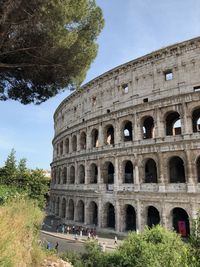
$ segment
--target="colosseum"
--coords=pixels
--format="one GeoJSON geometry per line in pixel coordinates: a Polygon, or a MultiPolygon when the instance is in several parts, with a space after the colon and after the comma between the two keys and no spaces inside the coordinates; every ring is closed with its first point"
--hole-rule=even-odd
{"type": "Polygon", "coordinates": [[[170,229],[174,229],[184,237],[190,233],[191,220],[194,219],[200,206],[200,37],[192,39],[163,48],[119,66],[99,76],[75,91],[62,102],[55,111],[54,118],[55,135],[53,141],[53,160],[51,164],[52,176],[50,198],[50,212],[67,224],[94,226],[100,231],[112,232],[122,234],[130,230],[142,231],[146,225],[150,227],[159,223],[170,229]]]}

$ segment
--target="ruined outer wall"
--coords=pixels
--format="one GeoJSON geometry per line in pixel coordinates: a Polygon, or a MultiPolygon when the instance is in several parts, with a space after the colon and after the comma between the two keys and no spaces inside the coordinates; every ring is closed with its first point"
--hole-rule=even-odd
{"type": "Polygon", "coordinates": [[[53,155],[52,170],[62,171],[65,166],[67,170],[67,181],[63,184],[54,174],[51,189],[52,211],[61,217],[62,199],[66,198],[66,209],[65,220],[70,221],[67,216],[68,210],[68,202],[71,198],[74,202],[74,218],[71,222],[78,221],[76,207],[81,199],[84,204],[84,223],[88,224],[89,205],[93,200],[98,206],[98,228],[104,228],[106,224],[104,211],[106,203],[112,203],[115,209],[115,230],[119,232],[124,230],[123,214],[125,205],[132,205],[136,212],[136,219],[137,229],[142,229],[146,223],[147,207],[152,206],[156,207],[160,214],[161,222],[168,227],[172,227],[171,212],[174,207],[182,207],[188,214],[190,219],[195,216],[197,210],[200,206],[200,185],[198,181],[196,163],[200,153],[200,132],[193,132],[192,115],[194,110],[200,108],[200,93],[197,89],[200,85],[200,37],[167,47],[117,67],[94,79],[72,94],[61,103],[54,114],[55,134],[53,141],[54,151],[53,155]],[[169,183],[169,159],[174,156],[180,157],[184,163],[186,179],[186,183],[169,183]],[[181,134],[168,136],[166,132],[166,116],[171,112],[179,112],[181,123],[181,134]],[[144,183],[145,170],[145,161],[150,158],[156,162],[158,177],[157,183],[144,183]],[[111,161],[115,169],[113,186],[109,191],[104,182],[105,163],[111,161]],[[131,160],[134,168],[133,172],[134,180],[133,184],[123,183],[123,165],[126,160],[131,160]],[[148,116],[152,116],[154,123],[154,133],[152,138],[144,139],[143,132],[143,121],[148,116]],[[132,142],[123,142],[123,126],[126,121],[131,121],[133,138],[132,142]],[[89,183],[91,163],[96,163],[98,170],[97,184],[89,183]],[[114,127],[114,144],[107,144],[105,135],[108,124],[114,127]],[[92,129],[98,129],[98,147],[92,147],[92,129]],[[81,164],[85,170],[84,184],[79,184],[79,170],[81,164]],[[70,183],[70,169],[73,165],[75,172],[75,178],[74,185],[70,183]],[[86,146],[81,148],[81,135],[83,131],[86,135],[86,146]],[[74,135],[78,141],[74,152],[72,145],[74,135]],[[174,76],[168,81],[167,74],[174,76]],[[67,149],[65,143],[68,138],[69,146],[67,149]],[[56,205],[58,196],[60,202],[56,205]]]}

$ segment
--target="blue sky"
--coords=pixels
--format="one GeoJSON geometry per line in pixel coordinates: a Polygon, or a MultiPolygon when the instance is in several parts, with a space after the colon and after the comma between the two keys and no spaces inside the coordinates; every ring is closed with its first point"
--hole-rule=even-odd
{"type": "MultiPolygon", "coordinates": [[[[85,81],[86,82],[92,79],[108,70],[121,64],[170,44],[186,40],[200,35],[200,0],[101,0],[97,0],[98,5],[102,8],[105,19],[105,26],[101,34],[98,39],[99,49],[98,56],[91,66],[85,81]]],[[[0,166],[3,166],[4,162],[13,147],[16,151],[17,159],[25,157],[30,168],[38,168],[50,169],[49,165],[52,160],[52,140],[54,133],[53,128],[53,114],[56,108],[59,104],[70,92],[67,91],[46,102],[39,106],[30,105],[26,106],[14,101],[0,102],[1,125],[0,130],[0,166]]]]}

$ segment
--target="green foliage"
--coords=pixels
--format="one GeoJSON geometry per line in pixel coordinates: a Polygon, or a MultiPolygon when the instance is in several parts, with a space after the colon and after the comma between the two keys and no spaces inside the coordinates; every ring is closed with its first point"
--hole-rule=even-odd
{"type": "Polygon", "coordinates": [[[189,242],[191,246],[191,251],[194,258],[196,258],[199,263],[199,267],[200,265],[200,211],[198,211],[197,216],[197,218],[192,221],[191,233],[190,237],[189,242]]]}
{"type": "Polygon", "coordinates": [[[65,0],[61,1],[55,0],[36,0],[32,1],[22,0],[3,0],[0,7],[0,34],[1,38],[0,47],[0,100],[12,99],[17,100],[24,104],[33,102],[38,104],[55,95],[66,88],[76,88],[81,84],[91,63],[97,55],[97,48],[96,39],[103,27],[104,23],[101,9],[96,4],[95,0],[65,0]]]}
{"type": "Polygon", "coordinates": [[[73,266],[76,267],[81,267],[83,266],[82,262],[81,255],[75,252],[71,251],[66,251],[66,252],[61,254],[60,256],[64,261],[72,263],[73,266]]]}
{"type": "Polygon", "coordinates": [[[44,176],[43,170],[39,169],[33,170],[28,169],[26,165],[26,159],[21,159],[17,166],[14,149],[13,148],[5,163],[5,166],[0,169],[0,204],[4,203],[11,198],[20,195],[26,195],[32,199],[37,200],[38,204],[41,208],[44,207],[45,201],[49,186],[49,180],[44,176]]]}

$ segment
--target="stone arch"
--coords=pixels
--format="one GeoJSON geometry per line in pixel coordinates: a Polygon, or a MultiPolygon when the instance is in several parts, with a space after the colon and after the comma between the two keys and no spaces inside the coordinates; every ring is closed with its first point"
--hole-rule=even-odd
{"type": "Polygon", "coordinates": [[[182,236],[185,237],[189,235],[190,233],[190,225],[188,213],[182,208],[178,207],[175,207],[171,212],[172,219],[172,223],[174,230],[182,236]]]}
{"type": "Polygon", "coordinates": [[[56,203],[56,207],[55,214],[57,216],[59,216],[60,212],[60,197],[57,197],[56,203]]]}
{"type": "Polygon", "coordinates": [[[61,168],[58,168],[57,179],[57,184],[60,184],[61,182],[61,175],[62,171],[61,168]]]}
{"type": "Polygon", "coordinates": [[[102,174],[103,176],[103,182],[106,184],[114,184],[114,173],[115,175],[114,164],[113,166],[112,162],[108,161],[104,163],[103,168],[102,174]]]}
{"type": "Polygon", "coordinates": [[[99,133],[97,129],[95,128],[94,128],[91,133],[91,144],[92,148],[97,147],[95,148],[99,147],[99,133]]]}
{"type": "Polygon", "coordinates": [[[124,178],[123,182],[126,183],[132,183],[134,182],[133,175],[133,165],[131,161],[129,160],[127,160],[123,162],[124,170],[124,178]]]}
{"type": "Polygon", "coordinates": [[[166,135],[169,136],[173,136],[180,135],[182,131],[181,126],[180,114],[179,113],[175,111],[172,111],[166,114],[168,115],[165,116],[166,130],[166,135]]]}
{"type": "Polygon", "coordinates": [[[66,138],[65,141],[65,152],[66,154],[69,153],[69,138],[66,138]]]}
{"type": "Polygon", "coordinates": [[[90,183],[94,184],[98,182],[98,168],[96,164],[95,163],[91,163],[93,164],[90,164],[89,171],[89,183],[90,183]]]}
{"type": "Polygon", "coordinates": [[[122,140],[125,142],[132,141],[133,139],[133,135],[132,122],[128,120],[127,120],[123,122],[122,125],[122,140]]]}
{"type": "Polygon", "coordinates": [[[184,162],[181,158],[177,156],[174,156],[169,159],[168,167],[169,171],[169,179],[170,183],[184,183],[186,182],[185,177],[185,171],[184,162]]]}
{"type": "Polygon", "coordinates": [[[61,141],[60,144],[60,155],[63,155],[64,150],[63,149],[63,141],[61,141]]]}
{"type": "Polygon", "coordinates": [[[136,213],[135,209],[132,205],[128,204],[126,204],[124,208],[125,210],[125,225],[124,230],[127,231],[136,231],[136,213]]]}
{"type": "Polygon", "coordinates": [[[145,165],[145,181],[143,182],[148,183],[155,183],[159,182],[157,180],[157,166],[155,160],[151,158],[150,158],[146,160],[145,165]]]}
{"type": "Polygon", "coordinates": [[[69,182],[70,184],[74,184],[75,182],[75,167],[72,165],[70,168],[70,173],[69,182]]]}
{"type": "Polygon", "coordinates": [[[192,115],[192,122],[193,132],[199,132],[200,130],[200,107],[197,107],[193,110],[192,115]]]}
{"type": "Polygon", "coordinates": [[[61,218],[65,218],[66,216],[66,199],[64,198],[62,199],[61,210],[61,218]]]}
{"type": "Polygon", "coordinates": [[[76,206],[76,221],[82,223],[84,223],[85,217],[85,213],[84,208],[85,206],[83,201],[81,200],[79,200],[76,206]]]}
{"type": "Polygon", "coordinates": [[[80,148],[81,150],[85,150],[86,148],[86,133],[84,132],[82,132],[80,136],[80,148]]]}
{"type": "Polygon", "coordinates": [[[108,228],[114,228],[115,230],[115,209],[113,205],[109,202],[108,202],[104,205],[103,214],[103,222],[102,220],[103,227],[108,228]]]}
{"type": "Polygon", "coordinates": [[[80,166],[79,164],[78,170],[78,174],[79,182],[80,184],[84,184],[85,182],[85,167],[82,163],[80,166]]]}
{"type": "Polygon", "coordinates": [[[88,222],[90,225],[94,225],[98,226],[98,208],[97,204],[93,201],[91,201],[88,207],[88,222]]]}
{"type": "Polygon", "coordinates": [[[51,183],[52,181],[52,184],[56,184],[56,168],[52,168],[51,173],[52,179],[51,183]]]}
{"type": "Polygon", "coordinates": [[[77,138],[75,134],[72,138],[72,150],[73,152],[77,151],[77,138]]]}
{"type": "Polygon", "coordinates": [[[114,129],[113,125],[110,124],[106,126],[104,130],[105,138],[105,144],[109,145],[113,145],[114,143],[114,129]]]}
{"type": "Polygon", "coordinates": [[[51,203],[52,203],[51,207],[51,211],[54,215],[56,212],[56,202],[55,197],[52,197],[51,203]]]}
{"type": "Polygon", "coordinates": [[[68,211],[67,218],[68,220],[72,220],[73,222],[74,218],[74,202],[71,198],[68,203],[68,211]]]}
{"type": "Polygon", "coordinates": [[[63,184],[67,184],[67,167],[64,167],[62,171],[62,182],[63,184]]]}
{"type": "Polygon", "coordinates": [[[153,206],[149,206],[147,209],[147,226],[151,228],[154,226],[158,225],[160,222],[160,215],[158,209],[153,206]]]}
{"type": "Polygon", "coordinates": [[[197,183],[200,183],[200,157],[199,155],[196,161],[196,167],[197,179],[197,183]]]}
{"type": "Polygon", "coordinates": [[[143,139],[148,139],[155,138],[155,131],[154,120],[152,116],[147,116],[143,118],[142,121],[143,121],[142,125],[143,135],[143,139]]]}

